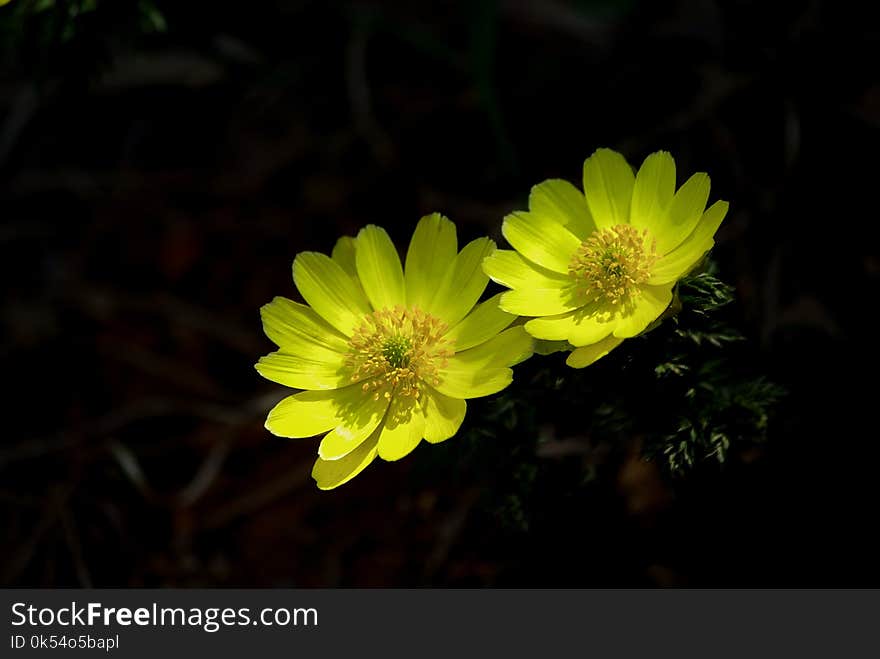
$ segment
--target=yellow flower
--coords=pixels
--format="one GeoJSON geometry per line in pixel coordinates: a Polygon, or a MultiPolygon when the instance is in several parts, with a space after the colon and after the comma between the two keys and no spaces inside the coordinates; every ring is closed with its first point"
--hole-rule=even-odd
{"type": "Polygon", "coordinates": [[[264,331],[280,349],[260,359],[255,368],[267,379],[303,391],[282,400],[270,411],[265,426],[275,435],[300,438],[323,435],[312,474],[320,489],[333,489],[354,477],[378,456],[390,462],[405,457],[424,439],[435,444],[455,435],[466,413],[466,399],[495,394],[512,381],[511,367],[531,355],[533,341],[520,325],[506,330],[516,318],[498,308],[500,294],[477,304],[488,283],[480,263],[497,248],[489,238],[476,239],[458,251],[455,225],[444,217],[434,214],[423,218],[416,227],[402,268],[396,249],[383,229],[371,225],[361,230],[356,238],[344,237],[335,245],[331,257],[315,252],[298,253],[293,264],[293,279],[307,305],[278,297],[261,309],[264,331]]]}
{"type": "Polygon", "coordinates": [[[524,325],[532,336],[544,340],[567,341],[575,347],[566,361],[572,368],[586,367],[618,346],[623,340],[640,334],[669,307],[675,283],[697,264],[714,243],[714,236],[729,207],[721,200],[706,208],[711,183],[705,173],[694,174],[676,191],[675,160],[663,150],[649,155],[636,174],[620,153],[607,149],[599,149],[583,163],[583,193],[564,180],[548,180],[532,188],[528,212],[515,212],[505,218],[502,233],[516,251],[499,250],[486,258],[483,269],[493,280],[512,289],[501,296],[500,307],[513,314],[534,317],[524,325]]]}

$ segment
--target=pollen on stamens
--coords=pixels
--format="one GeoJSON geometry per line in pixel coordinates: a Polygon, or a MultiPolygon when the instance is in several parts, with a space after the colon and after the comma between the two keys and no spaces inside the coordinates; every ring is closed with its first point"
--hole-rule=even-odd
{"type": "Polygon", "coordinates": [[[346,364],[351,371],[351,381],[362,382],[361,388],[366,393],[371,393],[376,400],[380,397],[390,398],[392,394],[420,398],[422,383],[437,385],[440,381],[439,373],[447,364],[449,359],[454,353],[452,342],[444,338],[449,327],[444,322],[418,308],[406,308],[401,305],[373,312],[365,317],[355,331],[349,342],[346,364]]]}
{"type": "Polygon", "coordinates": [[[569,273],[580,285],[579,291],[590,301],[595,300],[612,305],[625,304],[630,302],[639,285],[647,281],[657,260],[656,242],[645,229],[640,231],[631,225],[620,224],[594,233],[582,243],[573,256],[569,265],[569,273]]]}

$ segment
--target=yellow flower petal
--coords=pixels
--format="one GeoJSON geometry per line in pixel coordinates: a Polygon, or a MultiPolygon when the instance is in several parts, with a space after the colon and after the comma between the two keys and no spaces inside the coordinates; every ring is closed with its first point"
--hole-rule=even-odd
{"type": "Polygon", "coordinates": [[[529,208],[531,213],[550,219],[566,227],[581,240],[585,239],[596,230],[584,193],[567,181],[559,179],[549,179],[533,187],[529,197],[529,208]]]}
{"type": "Polygon", "coordinates": [[[424,439],[431,443],[439,443],[455,435],[462,423],[466,413],[467,406],[466,401],[445,396],[431,387],[426,387],[426,396],[425,418],[426,422],[424,439]]]}
{"type": "Polygon", "coordinates": [[[575,311],[564,314],[532,319],[525,324],[525,329],[533,336],[540,339],[555,341],[566,340],[576,346],[586,345],[601,340],[613,331],[617,324],[617,320],[614,315],[598,303],[593,302],[575,311]]]}
{"type": "Polygon", "coordinates": [[[507,329],[488,341],[470,349],[456,353],[451,359],[477,366],[497,367],[502,366],[509,367],[517,364],[530,357],[533,352],[534,344],[531,336],[520,325],[507,329]]]}
{"type": "Polygon", "coordinates": [[[347,340],[309,307],[282,297],[277,297],[260,309],[265,334],[273,343],[289,352],[304,352],[316,345],[323,348],[344,353],[347,349],[347,340]]]}
{"type": "Polygon", "coordinates": [[[567,274],[562,274],[549,270],[527,260],[517,252],[512,250],[497,250],[483,260],[483,270],[493,281],[513,289],[548,288],[561,287],[571,281],[567,274]]]}
{"type": "Polygon", "coordinates": [[[424,309],[430,305],[445,274],[452,266],[457,254],[457,238],[455,225],[438,212],[424,217],[420,220],[413,234],[406,256],[405,277],[407,304],[424,309]]]}
{"type": "Polygon", "coordinates": [[[534,344],[532,339],[520,325],[506,330],[488,342],[456,354],[448,360],[448,364],[439,372],[440,382],[435,385],[436,390],[450,397],[460,399],[474,398],[493,394],[505,388],[512,380],[512,372],[509,367],[521,362],[532,354],[534,344]]]}
{"type": "Polygon", "coordinates": [[[295,284],[305,300],[322,318],[346,336],[350,336],[365,315],[372,311],[368,301],[364,294],[342,267],[326,255],[314,252],[303,252],[296,256],[293,266],[293,276],[295,284]]]}
{"type": "Polygon", "coordinates": [[[385,230],[374,225],[368,225],[358,233],[355,257],[358,276],[365,292],[374,309],[378,310],[406,304],[406,298],[403,271],[397,251],[385,230]]]}
{"type": "Polygon", "coordinates": [[[502,294],[498,294],[479,304],[459,323],[448,332],[444,337],[453,343],[453,348],[457,351],[462,351],[475,346],[489,340],[510,325],[517,317],[500,309],[498,302],[502,294]]]}
{"type": "Polygon", "coordinates": [[[665,255],[680,245],[683,240],[692,232],[700,220],[705,209],[710,190],[710,179],[706,173],[696,173],[687,180],[676,193],[662,222],[657,225],[652,232],[657,242],[657,250],[659,254],[665,255]]]}
{"type": "Polygon", "coordinates": [[[553,340],[555,341],[537,339],[535,342],[535,354],[544,356],[560,352],[570,352],[572,348],[571,344],[565,340],[553,340]]]}
{"type": "Polygon", "coordinates": [[[496,250],[495,242],[488,238],[480,238],[469,243],[457,256],[441,282],[434,297],[425,310],[441,319],[451,327],[460,322],[475,305],[488,284],[488,276],[482,272],[482,260],[496,250]]]}
{"type": "Polygon", "coordinates": [[[435,387],[438,391],[453,398],[466,399],[482,397],[494,394],[506,388],[512,381],[513,373],[511,369],[503,367],[487,368],[477,368],[472,365],[458,361],[453,357],[441,375],[441,380],[435,387]]]}
{"type": "Polygon", "coordinates": [[[577,295],[576,289],[572,284],[568,284],[563,288],[524,288],[505,292],[501,297],[500,306],[506,311],[512,314],[527,316],[541,316],[565,313],[581,306],[582,302],[577,295]]]}
{"type": "Polygon", "coordinates": [[[635,179],[630,217],[632,225],[639,229],[647,228],[650,232],[662,224],[675,193],[676,171],[674,160],[668,152],[660,151],[648,156],[643,163],[638,172],[635,179]]]}
{"type": "Polygon", "coordinates": [[[385,420],[380,431],[379,442],[379,456],[386,461],[396,461],[408,455],[419,443],[424,435],[426,425],[425,414],[418,400],[413,397],[395,396],[391,403],[385,420]]]}
{"type": "Polygon", "coordinates": [[[634,184],[634,175],[632,169],[621,154],[609,149],[598,149],[585,161],[583,171],[584,190],[589,208],[595,223],[599,230],[619,224],[628,224],[634,184]]]}
{"type": "Polygon", "coordinates": [[[587,346],[579,347],[572,351],[566,360],[566,364],[574,368],[583,368],[593,363],[608,353],[622,343],[624,339],[611,336],[608,337],[596,343],[587,346]]]}
{"type": "Polygon", "coordinates": [[[577,318],[573,328],[569,333],[568,339],[571,344],[578,347],[598,342],[614,331],[618,323],[618,319],[613,314],[605,312],[600,312],[577,318]]]}
{"type": "Polygon", "coordinates": [[[507,216],[504,220],[502,228],[503,235],[514,248],[527,259],[557,273],[566,274],[572,257],[582,242],[570,230],[545,216],[532,213],[515,212],[507,216]]]}
{"type": "Polygon", "coordinates": [[[378,451],[379,427],[370,437],[350,453],[340,459],[330,461],[319,458],[313,466],[312,475],[319,489],[324,490],[333,489],[351,480],[367,467],[376,458],[378,451]]]}
{"type": "Polygon", "coordinates": [[[680,246],[662,258],[654,267],[650,278],[647,283],[655,285],[668,283],[676,281],[689,272],[714,244],[714,235],[726,215],[729,206],[728,202],[718,201],[707,209],[694,231],[682,242],[680,246]]]}
{"type": "Polygon", "coordinates": [[[554,315],[531,319],[524,324],[524,327],[529,334],[538,339],[553,341],[567,340],[568,336],[574,325],[574,311],[569,313],[554,315]]]}
{"type": "Polygon", "coordinates": [[[616,327],[613,332],[614,336],[620,338],[632,338],[643,331],[666,310],[672,299],[672,285],[653,286],[644,284],[634,298],[631,307],[626,312],[619,314],[619,319],[616,327]]]}
{"type": "Polygon", "coordinates": [[[389,399],[382,395],[376,397],[370,392],[364,392],[361,399],[347,409],[341,409],[339,413],[341,421],[332,431],[325,435],[320,444],[318,452],[320,457],[324,460],[337,460],[352,452],[363,442],[370,437],[382,421],[389,406],[389,399]]]}
{"type": "Polygon", "coordinates": [[[351,371],[345,367],[345,355],[316,346],[311,347],[306,355],[298,355],[277,351],[262,357],[254,367],[266,379],[292,388],[312,390],[338,389],[351,383],[351,371]]]}
{"type": "Polygon", "coordinates": [[[350,276],[355,279],[358,277],[356,265],[356,238],[349,236],[343,236],[336,242],[331,253],[331,258],[350,276]]]}
{"type": "MultiPolygon", "coordinates": [[[[512,380],[511,366],[532,355],[534,341],[520,325],[510,328],[517,318],[500,308],[501,293],[478,305],[489,279],[482,266],[497,248],[489,238],[474,240],[458,253],[455,226],[437,214],[423,218],[412,237],[405,270],[387,234],[380,227],[368,226],[354,238],[344,237],[335,244],[331,257],[313,252],[298,254],[293,265],[294,281],[309,306],[278,298],[261,310],[267,335],[279,345],[279,350],[260,359],[256,368],[266,377],[303,391],[280,401],[270,413],[265,426],[279,436],[302,437],[324,434],[312,473],[321,490],[336,487],[355,476],[378,456],[395,461],[409,454],[425,438],[436,444],[456,434],[468,409],[464,399],[492,394],[506,387],[512,380]],[[388,395],[363,390],[363,383],[352,383],[353,372],[368,382],[393,382],[388,395]]],[[[585,222],[589,212],[573,187],[561,182],[549,182],[535,191],[532,206],[546,217],[538,222],[555,226],[574,251],[581,243],[569,230],[548,217],[555,213],[570,226],[585,222]]],[[[528,289],[548,280],[558,298],[569,279],[511,252],[513,267],[528,289]]]]}
{"type": "Polygon", "coordinates": [[[363,392],[360,384],[354,384],[338,390],[320,391],[306,391],[284,398],[270,411],[266,423],[266,428],[275,435],[293,438],[311,437],[328,431],[340,423],[340,411],[347,409],[363,398],[363,392]]]}

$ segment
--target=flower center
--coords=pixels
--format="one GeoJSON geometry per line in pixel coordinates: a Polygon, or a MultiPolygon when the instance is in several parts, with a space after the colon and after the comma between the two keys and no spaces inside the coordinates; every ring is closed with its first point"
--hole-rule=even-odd
{"type": "Polygon", "coordinates": [[[612,305],[630,302],[639,285],[647,281],[658,258],[656,251],[656,240],[650,237],[647,230],[639,230],[629,225],[620,224],[594,233],[577,249],[569,265],[569,273],[581,286],[580,291],[591,301],[595,300],[612,305]]]}
{"type": "Polygon", "coordinates": [[[444,322],[418,308],[407,308],[397,306],[376,311],[364,317],[349,341],[349,349],[345,363],[352,371],[352,381],[363,381],[362,387],[364,392],[372,392],[376,399],[381,395],[389,399],[393,393],[420,398],[422,383],[440,384],[439,371],[447,365],[449,359],[454,353],[452,342],[443,338],[448,329],[444,322]]]}
{"type": "Polygon", "coordinates": [[[410,360],[409,353],[412,348],[412,344],[408,338],[404,336],[399,335],[387,338],[383,344],[382,353],[388,365],[394,368],[402,368],[408,365],[410,360]]]}

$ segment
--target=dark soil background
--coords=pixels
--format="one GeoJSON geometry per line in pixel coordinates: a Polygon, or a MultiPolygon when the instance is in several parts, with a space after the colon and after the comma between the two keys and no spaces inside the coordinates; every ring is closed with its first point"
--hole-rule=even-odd
{"type": "MultiPolygon", "coordinates": [[[[297,586],[880,585],[877,535],[878,471],[876,316],[880,278],[878,179],[880,144],[880,23],[869,9],[840,2],[589,1],[417,3],[284,1],[239,3],[127,2],[51,2],[37,15],[15,0],[0,10],[0,253],[3,397],[0,454],[0,583],[13,586],[297,586]],[[525,503],[530,517],[518,526],[506,520],[503,462],[461,474],[454,438],[442,449],[424,445],[399,464],[376,463],[354,481],[330,494],[317,491],[309,475],[318,441],[276,439],[263,429],[264,414],[285,392],[257,376],[252,363],[272,347],[261,331],[258,309],[275,295],[295,296],[289,265],[298,250],[329,251],[337,237],[377,222],[404,246],[419,216],[437,210],[457,221],[461,237],[499,236],[503,214],[523,205],[531,185],[551,176],[579,181],[582,161],[598,146],[616,147],[637,164],[654,149],[669,149],[682,172],[709,171],[714,193],[732,204],[715,251],[721,277],[737,287],[736,316],[763,371],[788,391],[771,420],[769,441],[671,481],[629,445],[600,454],[602,478],[576,494],[537,489],[525,503]],[[431,450],[451,459],[427,464],[431,450]]],[[[545,443],[537,460],[580,467],[562,439],[545,443]]]]}

